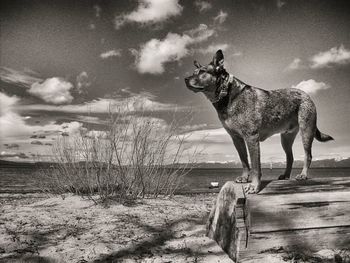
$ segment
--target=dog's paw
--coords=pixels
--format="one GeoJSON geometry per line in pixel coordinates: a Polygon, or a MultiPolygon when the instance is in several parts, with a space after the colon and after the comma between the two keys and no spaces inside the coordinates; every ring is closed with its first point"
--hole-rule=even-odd
{"type": "Polygon", "coordinates": [[[260,189],[258,188],[260,188],[259,185],[251,184],[247,184],[244,188],[245,193],[248,194],[254,194],[258,193],[260,189]]]}
{"type": "Polygon", "coordinates": [[[248,176],[247,175],[244,175],[237,177],[235,181],[237,183],[247,183],[248,181],[248,176]]]}
{"type": "Polygon", "coordinates": [[[299,174],[294,178],[297,180],[301,180],[299,181],[303,180],[307,180],[307,175],[303,174],[299,174]]]}
{"type": "Polygon", "coordinates": [[[284,174],[281,175],[280,176],[279,175],[278,180],[289,180],[290,178],[291,177],[284,174]]]}

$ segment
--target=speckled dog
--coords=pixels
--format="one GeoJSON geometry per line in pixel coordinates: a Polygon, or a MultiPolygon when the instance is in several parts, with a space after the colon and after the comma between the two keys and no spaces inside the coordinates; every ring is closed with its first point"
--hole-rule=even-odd
{"type": "Polygon", "coordinates": [[[223,65],[224,59],[222,51],[218,50],[214,56],[213,61],[205,67],[195,61],[196,70],[192,76],[185,78],[186,87],[195,92],[202,92],[212,103],[223,126],[231,137],[240,157],[243,168],[243,174],[235,181],[241,183],[247,183],[250,175],[252,178],[251,183],[244,188],[247,193],[256,193],[260,190],[261,180],[260,142],[277,133],[281,133],[281,143],[286,155],[287,163],[285,172],[278,178],[282,180],[290,178],[293,161],[292,145],[297,134],[300,129],[305,154],[302,172],[296,176],[297,180],[307,180],[308,172],[312,158],[311,151],[312,143],[314,138],[322,142],[333,140],[331,136],[321,133],[316,126],[316,107],[309,95],[298,89],[288,88],[269,91],[249,86],[226,72],[223,65]],[[251,168],[248,162],[246,145],[249,151],[251,162],[251,168]]]}

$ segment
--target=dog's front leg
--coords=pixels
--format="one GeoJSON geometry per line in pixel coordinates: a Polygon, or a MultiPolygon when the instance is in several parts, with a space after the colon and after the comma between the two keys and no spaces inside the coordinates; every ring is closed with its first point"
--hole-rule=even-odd
{"type": "Polygon", "coordinates": [[[238,153],[242,164],[243,170],[242,175],[236,178],[236,182],[239,183],[247,183],[249,178],[249,173],[250,169],[248,160],[247,151],[244,139],[238,136],[232,135],[231,135],[233,142],[238,153]]]}
{"type": "Polygon", "coordinates": [[[261,173],[260,152],[260,145],[259,141],[258,136],[253,136],[255,137],[251,137],[246,140],[251,160],[251,169],[250,173],[252,180],[252,182],[245,187],[245,192],[249,194],[258,193],[260,189],[261,181],[261,173]]]}

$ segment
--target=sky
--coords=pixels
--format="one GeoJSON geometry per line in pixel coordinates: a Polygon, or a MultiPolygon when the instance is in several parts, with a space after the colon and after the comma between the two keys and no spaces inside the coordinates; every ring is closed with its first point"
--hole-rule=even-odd
{"type": "MultiPolygon", "coordinates": [[[[191,145],[202,149],[197,160],[204,162],[226,162],[239,160],[230,138],[221,126],[214,108],[204,95],[192,92],[185,87],[183,79],[194,71],[193,60],[197,60],[202,64],[210,62],[216,50],[223,49],[226,70],[239,79],[253,86],[269,90],[294,87],[308,92],[316,104],[318,115],[317,125],[320,130],[334,137],[335,141],[324,143],[315,141],[313,145],[313,159],[350,158],[350,106],[350,2],[344,1],[312,0],[308,1],[288,0],[190,0],[120,0],[116,1],[96,0],[45,1],[41,0],[2,0],[0,11],[1,34],[0,59],[0,158],[11,160],[31,160],[38,155],[48,155],[57,137],[63,134],[71,136],[83,129],[99,132],[104,131],[110,105],[123,105],[127,102],[133,114],[142,118],[144,110],[152,112],[159,123],[168,124],[174,110],[178,112],[176,116],[181,119],[190,110],[193,114],[191,123],[183,123],[182,133],[192,133],[188,140],[191,145]]],[[[261,144],[263,162],[280,162],[285,160],[279,136],[275,135],[261,144]]],[[[304,157],[299,135],[294,146],[295,159],[300,160],[304,157]]]]}

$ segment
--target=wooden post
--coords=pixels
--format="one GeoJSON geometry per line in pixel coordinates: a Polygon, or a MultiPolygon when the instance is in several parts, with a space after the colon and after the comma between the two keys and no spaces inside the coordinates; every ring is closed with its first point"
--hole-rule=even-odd
{"type": "Polygon", "coordinates": [[[230,257],[231,259],[236,260],[241,248],[245,248],[247,239],[247,230],[245,222],[245,211],[244,213],[245,198],[242,186],[230,181],[223,186],[218,195],[216,203],[211,212],[207,224],[207,236],[215,240],[230,257]]]}
{"type": "Polygon", "coordinates": [[[243,262],[247,259],[261,262],[268,251],[280,249],[299,252],[315,252],[325,249],[350,249],[350,178],[323,178],[300,181],[291,180],[287,181],[271,181],[259,194],[244,196],[243,185],[228,181],[219,192],[216,203],[211,212],[207,224],[207,235],[218,243],[234,262],[243,262]]]}

